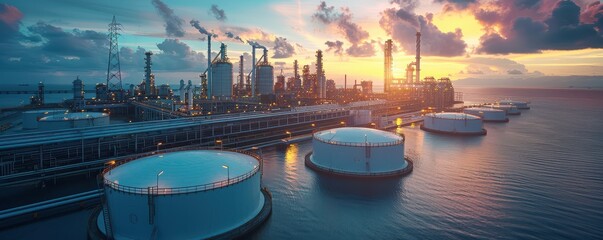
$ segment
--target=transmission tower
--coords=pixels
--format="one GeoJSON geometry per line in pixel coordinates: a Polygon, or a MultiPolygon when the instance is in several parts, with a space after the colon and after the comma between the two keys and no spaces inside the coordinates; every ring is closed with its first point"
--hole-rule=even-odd
{"type": "Polygon", "coordinates": [[[113,20],[109,25],[109,32],[108,36],[109,40],[109,54],[107,74],[107,86],[109,92],[118,92],[122,91],[122,87],[120,66],[119,53],[118,38],[121,34],[118,32],[122,30],[122,25],[116,22],[115,16],[113,16],[113,20]]]}

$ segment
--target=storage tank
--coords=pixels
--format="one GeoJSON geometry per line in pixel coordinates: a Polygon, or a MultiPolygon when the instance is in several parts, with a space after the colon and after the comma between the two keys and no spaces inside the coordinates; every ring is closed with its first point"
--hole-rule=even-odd
{"type": "Polygon", "coordinates": [[[110,121],[109,114],[96,112],[75,112],[77,113],[72,113],[56,114],[41,118],[38,122],[38,129],[46,131],[49,130],[53,130],[84,127],[101,126],[109,125],[110,121]]]}
{"type": "Polygon", "coordinates": [[[214,97],[218,99],[230,99],[232,96],[233,74],[233,67],[232,63],[228,62],[214,62],[211,69],[212,73],[212,77],[211,92],[214,97]]]}
{"type": "Polygon", "coordinates": [[[53,115],[58,114],[62,115],[69,111],[66,109],[40,109],[42,110],[37,110],[27,111],[22,113],[22,117],[23,123],[22,128],[26,130],[35,129],[39,128],[38,127],[38,121],[42,118],[53,115]]]}
{"type": "Polygon", "coordinates": [[[266,189],[261,189],[261,158],[257,155],[241,151],[201,150],[189,150],[166,153],[161,153],[136,159],[120,164],[114,164],[102,172],[104,192],[103,212],[99,210],[92,214],[92,221],[96,222],[89,230],[89,236],[96,232],[98,238],[131,239],[205,239],[209,238],[232,239],[247,233],[257,227],[269,216],[271,209],[271,198],[266,189]]]}
{"type": "Polygon", "coordinates": [[[274,81],[273,66],[269,65],[263,65],[261,64],[257,66],[257,94],[265,95],[274,93],[273,91],[274,81]]]}
{"type": "Polygon", "coordinates": [[[497,104],[504,105],[511,105],[516,106],[518,109],[523,110],[521,109],[527,110],[525,109],[530,109],[529,105],[528,107],[529,102],[523,101],[519,101],[515,100],[505,99],[506,100],[502,100],[497,104]]]}
{"type": "Polygon", "coordinates": [[[412,171],[412,162],[404,157],[404,137],[394,133],[369,128],[347,127],[334,129],[317,132],[313,134],[313,151],[306,156],[305,162],[307,166],[317,171],[338,175],[349,176],[373,177],[394,176],[403,175],[412,171]]]}
{"type": "Polygon", "coordinates": [[[494,104],[490,104],[488,105],[484,105],[484,107],[497,109],[502,110],[506,112],[506,115],[520,115],[521,113],[521,112],[516,106],[512,105],[506,105],[494,104]]]}
{"type": "Polygon", "coordinates": [[[508,122],[509,120],[506,115],[506,113],[504,110],[500,110],[492,108],[480,107],[473,107],[471,108],[467,108],[463,109],[463,112],[467,114],[478,116],[485,122],[508,122]]]}
{"type": "Polygon", "coordinates": [[[446,112],[444,113],[432,113],[425,115],[423,123],[420,129],[430,132],[447,134],[460,135],[484,135],[487,133],[485,129],[483,129],[483,121],[480,117],[463,113],[446,112]]]}
{"type": "Polygon", "coordinates": [[[161,97],[168,98],[172,96],[172,90],[169,84],[161,84],[159,88],[158,95],[161,97]]]}

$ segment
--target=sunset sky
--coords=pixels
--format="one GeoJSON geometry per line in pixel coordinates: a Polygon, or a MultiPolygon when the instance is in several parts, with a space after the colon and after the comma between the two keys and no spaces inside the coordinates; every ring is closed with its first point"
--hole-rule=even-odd
{"type": "Polygon", "coordinates": [[[108,24],[114,15],[124,28],[120,40],[123,83],[138,83],[142,79],[144,51],[154,51],[154,70],[158,82],[174,84],[181,79],[198,81],[198,74],[206,68],[207,43],[197,29],[191,26],[191,20],[198,20],[201,26],[218,36],[213,44],[215,53],[221,41],[228,45],[229,55],[236,65],[239,55],[251,52],[251,47],[245,41],[255,41],[269,48],[270,61],[275,65],[276,75],[282,67],[286,75],[291,75],[292,61],[296,58],[302,65],[315,63],[315,50],[323,49],[326,77],[343,84],[343,75],[347,74],[349,80],[374,80],[376,85],[382,85],[383,73],[383,42],[390,37],[398,50],[394,56],[394,77],[403,77],[405,65],[414,60],[414,31],[422,31],[422,76],[449,77],[454,80],[469,78],[493,79],[510,78],[529,78],[541,76],[603,75],[603,5],[600,1],[586,0],[563,1],[553,0],[457,0],[345,1],[341,0],[319,1],[286,1],[274,0],[252,1],[222,1],[148,0],[129,1],[55,0],[10,0],[0,5],[0,82],[5,83],[24,82],[70,83],[78,74],[87,84],[105,81],[108,50],[106,37],[108,24]]]}

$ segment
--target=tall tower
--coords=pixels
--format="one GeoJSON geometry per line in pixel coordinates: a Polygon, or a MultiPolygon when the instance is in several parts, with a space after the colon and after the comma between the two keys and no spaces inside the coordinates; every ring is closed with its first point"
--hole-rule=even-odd
{"type": "Polygon", "coordinates": [[[298,61],[296,60],[294,60],[294,91],[299,92],[299,91],[301,88],[301,79],[299,74],[299,70],[298,61]]]}
{"type": "Polygon", "coordinates": [[[390,89],[390,85],[392,81],[393,77],[392,70],[392,41],[393,40],[389,39],[385,42],[384,55],[384,92],[387,93],[390,89]]]}
{"type": "Polygon", "coordinates": [[[145,52],[145,94],[146,96],[150,96],[153,95],[152,90],[152,85],[151,81],[152,75],[151,67],[152,63],[151,60],[152,52],[148,51],[149,52],[145,52]]]}
{"type": "Polygon", "coordinates": [[[239,68],[239,81],[238,86],[239,90],[245,89],[244,88],[244,56],[242,55],[240,55],[239,68]]]}
{"type": "Polygon", "coordinates": [[[120,35],[119,33],[122,29],[122,25],[116,22],[115,16],[113,16],[113,20],[109,25],[109,32],[108,36],[109,40],[109,54],[107,74],[107,86],[109,92],[117,92],[122,90],[121,73],[120,67],[119,52],[118,39],[120,35]]]}
{"type": "Polygon", "coordinates": [[[415,81],[418,83],[421,81],[420,76],[420,48],[421,44],[420,42],[421,34],[422,33],[418,32],[416,34],[416,77],[415,81]]]}
{"type": "Polygon", "coordinates": [[[323,67],[322,51],[318,50],[316,53],[317,61],[316,66],[317,72],[316,74],[319,88],[318,97],[321,98],[326,98],[326,82],[323,67]]]}

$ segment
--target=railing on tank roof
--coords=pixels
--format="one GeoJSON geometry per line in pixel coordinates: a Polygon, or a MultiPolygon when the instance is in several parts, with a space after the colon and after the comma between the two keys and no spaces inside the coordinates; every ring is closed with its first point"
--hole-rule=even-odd
{"type": "Polygon", "coordinates": [[[344,146],[371,147],[381,147],[392,146],[396,145],[403,144],[405,140],[405,137],[402,133],[401,139],[393,141],[385,142],[379,142],[375,143],[369,142],[348,142],[340,141],[326,140],[319,137],[314,132],[313,137],[314,139],[324,143],[336,145],[344,146]]]}
{"type": "Polygon", "coordinates": [[[176,148],[131,156],[118,162],[115,162],[104,169],[101,174],[103,178],[104,185],[108,186],[115,190],[135,194],[154,195],[177,194],[181,194],[206,191],[222,188],[241,182],[253,176],[257,173],[261,171],[263,162],[260,156],[253,152],[243,150],[235,149],[216,148],[210,147],[206,148],[192,147],[184,147],[180,148],[176,148]],[[170,188],[168,187],[135,187],[122,185],[116,182],[112,182],[104,177],[106,173],[108,173],[117,167],[129,162],[135,161],[143,157],[172,152],[184,151],[186,150],[220,150],[241,153],[252,157],[258,161],[259,167],[255,166],[253,170],[244,174],[230,178],[229,179],[205,184],[191,186],[170,188]]]}

